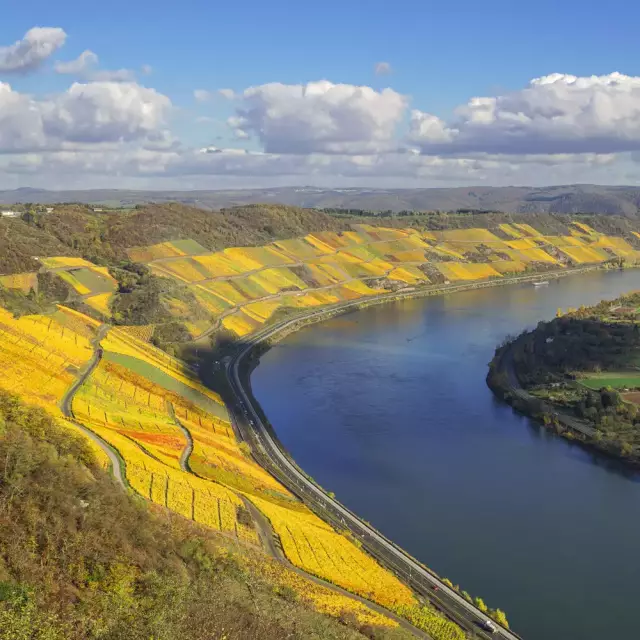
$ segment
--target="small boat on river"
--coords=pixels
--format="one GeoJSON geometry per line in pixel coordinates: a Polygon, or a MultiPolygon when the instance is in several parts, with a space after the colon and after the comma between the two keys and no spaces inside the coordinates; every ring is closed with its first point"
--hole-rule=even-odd
{"type": "Polygon", "coordinates": [[[546,281],[535,281],[533,282],[533,286],[536,287],[544,286],[549,284],[549,282],[545,280],[546,281]]]}

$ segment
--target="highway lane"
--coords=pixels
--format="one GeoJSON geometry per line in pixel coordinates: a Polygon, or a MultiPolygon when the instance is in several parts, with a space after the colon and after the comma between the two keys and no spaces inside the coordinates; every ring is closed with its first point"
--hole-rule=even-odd
{"type": "MultiPolygon", "coordinates": [[[[239,369],[242,361],[257,344],[301,321],[299,317],[262,331],[250,340],[239,353],[226,363],[227,378],[241,408],[234,408],[236,426],[244,439],[257,446],[261,463],[326,520],[335,526],[349,529],[353,535],[362,541],[363,547],[383,564],[391,569],[416,591],[429,599],[433,604],[470,633],[480,638],[504,638],[508,640],[517,640],[520,636],[500,627],[492,634],[483,631],[480,623],[488,617],[442,582],[438,577],[329,495],[294,465],[262,422],[242,384],[239,369]]],[[[327,309],[306,315],[305,319],[318,319],[327,313],[327,309]]],[[[348,303],[341,308],[357,307],[357,303],[348,303]]]]}

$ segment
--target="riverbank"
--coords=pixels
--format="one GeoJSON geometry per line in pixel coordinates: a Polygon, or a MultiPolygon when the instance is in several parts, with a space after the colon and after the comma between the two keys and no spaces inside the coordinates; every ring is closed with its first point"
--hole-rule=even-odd
{"type": "MultiPolygon", "coordinates": [[[[304,327],[323,322],[335,317],[373,306],[400,301],[494,287],[504,285],[539,281],[543,274],[546,279],[557,279],[568,276],[603,270],[611,270],[607,264],[594,264],[586,266],[563,270],[529,274],[524,276],[468,282],[463,284],[435,286],[402,291],[376,296],[366,299],[325,307],[319,310],[289,318],[277,324],[271,325],[242,341],[238,341],[227,346],[235,353],[249,345],[249,350],[245,349],[239,371],[242,382],[250,397],[253,405],[274,439],[278,440],[277,435],[264,411],[253,394],[251,386],[251,375],[260,362],[260,358],[273,346],[304,327]]],[[[229,357],[229,353],[214,353],[213,357],[220,359],[229,357]]],[[[279,445],[289,457],[292,463],[297,464],[279,440],[279,445]]]]}
{"type": "Polygon", "coordinates": [[[293,334],[263,355],[251,378],[252,390],[272,423],[279,438],[301,468],[358,514],[440,575],[506,610],[512,626],[524,637],[533,640],[556,638],[589,640],[629,634],[635,625],[624,596],[634,583],[629,559],[640,524],[632,510],[640,488],[620,468],[534,425],[495,399],[485,383],[488,364],[500,339],[544,319],[553,318],[558,307],[580,307],[637,287],[638,271],[599,271],[551,281],[548,287],[534,288],[530,283],[376,306],[309,327],[293,334]],[[597,594],[587,587],[602,579],[614,583],[609,591],[597,594]],[[555,535],[571,541],[572,554],[564,545],[548,545],[555,535]],[[621,528],[606,528],[602,514],[625,525],[621,528]],[[597,611],[586,621],[584,610],[597,611]]]}
{"type": "MultiPolygon", "coordinates": [[[[234,423],[242,438],[250,444],[257,461],[314,511],[318,516],[337,530],[348,531],[358,545],[420,595],[435,609],[454,622],[469,635],[481,638],[493,637],[484,627],[487,617],[491,616],[498,624],[495,635],[510,640],[519,640],[520,636],[510,630],[505,615],[500,609],[489,610],[481,599],[472,600],[468,594],[447,580],[443,579],[338,501],[332,493],[325,490],[297,465],[290,454],[285,450],[260,407],[251,390],[250,375],[251,368],[243,365],[244,358],[250,355],[257,346],[270,338],[270,332],[253,338],[227,365],[227,378],[230,389],[236,400],[233,404],[234,423]]],[[[434,614],[425,609],[417,618],[410,612],[406,612],[406,616],[413,624],[419,624],[420,615],[427,620],[434,614]]],[[[280,327],[272,327],[271,332],[277,332],[280,327]]]]}
{"type": "Polygon", "coordinates": [[[571,440],[580,439],[583,443],[592,438],[596,430],[587,425],[558,411],[555,407],[526,392],[522,387],[513,369],[513,363],[514,351],[526,336],[526,334],[498,348],[494,357],[489,364],[489,370],[486,380],[487,384],[496,396],[511,406],[520,413],[537,421],[549,429],[553,428],[557,434],[571,440]],[[566,428],[562,431],[556,427],[562,425],[566,428]]]}
{"type": "MultiPolygon", "coordinates": [[[[320,322],[342,314],[370,306],[398,300],[451,293],[461,291],[492,287],[502,284],[513,284],[538,281],[541,277],[540,272],[524,276],[427,288],[400,292],[327,308],[299,317],[289,319],[263,330],[242,344],[241,353],[236,355],[233,366],[238,367],[238,388],[235,395],[246,394],[247,404],[255,414],[255,422],[262,425],[277,449],[285,455],[289,464],[310,483],[322,491],[324,501],[323,506],[309,500],[310,495],[300,494],[300,485],[293,485],[293,490],[309,504],[318,515],[334,526],[344,526],[344,522],[337,520],[326,508],[326,502],[332,500],[332,496],[322,488],[294,462],[293,456],[284,448],[268,418],[255,398],[251,386],[251,373],[259,363],[260,356],[267,352],[272,346],[292,333],[310,324],[320,322]]],[[[589,265],[588,267],[545,273],[545,278],[552,279],[603,269],[603,265],[589,265]]],[[[398,567],[389,562],[389,557],[384,554],[376,553],[374,548],[372,555],[398,574],[398,567]]],[[[385,537],[385,542],[395,547],[397,551],[406,556],[405,552],[385,537]]],[[[269,468],[269,461],[264,459],[264,450],[259,463],[269,468]]],[[[404,571],[399,575],[404,579],[411,578],[411,572],[404,571]]],[[[286,483],[286,476],[279,468],[278,478],[286,483]]],[[[440,579],[429,569],[421,565],[434,579],[440,579]]],[[[248,429],[244,437],[250,437],[252,429],[248,429]]],[[[433,601],[433,595],[426,592],[430,597],[433,601]]]]}
{"type": "MultiPolygon", "coordinates": [[[[269,341],[261,341],[255,347],[261,349],[261,353],[266,352],[265,346],[276,344],[287,336],[304,327],[331,319],[336,316],[377,305],[393,302],[442,295],[459,292],[520,283],[537,282],[542,279],[553,280],[573,275],[602,270],[610,270],[615,268],[606,263],[595,264],[561,270],[535,272],[528,275],[489,279],[482,281],[471,281],[460,284],[437,285],[401,290],[387,294],[383,294],[350,302],[326,306],[319,310],[293,316],[279,323],[270,325],[244,339],[253,339],[269,333],[269,341]]],[[[238,341],[241,345],[244,341],[238,341]]]]}
{"type": "Polygon", "coordinates": [[[582,308],[548,322],[540,322],[534,330],[523,333],[499,346],[490,364],[486,380],[493,393],[519,412],[537,421],[556,434],[584,445],[635,469],[640,468],[640,457],[637,394],[630,390],[640,388],[640,373],[637,369],[638,333],[635,304],[640,298],[635,294],[588,308],[582,308]]]}

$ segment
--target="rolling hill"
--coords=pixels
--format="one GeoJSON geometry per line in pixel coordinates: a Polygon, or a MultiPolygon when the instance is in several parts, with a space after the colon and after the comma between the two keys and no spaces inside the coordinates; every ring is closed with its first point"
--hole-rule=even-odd
{"type": "Polygon", "coordinates": [[[268,189],[177,191],[91,190],[83,191],[53,191],[25,188],[9,191],[0,191],[0,203],[30,202],[45,203],[80,202],[117,207],[129,207],[150,202],[163,203],[174,201],[211,210],[241,205],[267,203],[312,208],[358,209],[372,211],[455,211],[461,209],[521,213],[590,213],[636,217],[640,209],[640,186],[567,185],[544,187],[469,187],[414,189],[398,189],[289,187],[268,189]]]}

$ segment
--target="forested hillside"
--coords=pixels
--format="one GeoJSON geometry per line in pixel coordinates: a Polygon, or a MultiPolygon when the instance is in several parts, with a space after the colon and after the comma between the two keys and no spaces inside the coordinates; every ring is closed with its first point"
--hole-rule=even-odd
{"type": "MultiPolygon", "coordinates": [[[[206,249],[215,250],[230,246],[250,246],[267,243],[274,239],[295,237],[316,231],[337,231],[347,229],[349,224],[321,212],[277,205],[256,205],[211,212],[176,203],[161,205],[146,205],[126,212],[118,211],[96,213],[87,205],[75,204],[57,206],[52,213],[42,213],[26,216],[31,232],[23,230],[19,232],[32,239],[32,245],[24,248],[28,251],[37,251],[40,244],[42,255],[52,255],[55,240],[78,252],[86,258],[96,262],[126,259],[126,248],[160,243],[171,240],[196,239],[206,249]],[[50,237],[49,245],[43,246],[40,239],[50,237]]],[[[0,262],[0,271],[5,269],[0,262]]]]}
{"type": "Polygon", "coordinates": [[[280,638],[353,640],[367,638],[399,640],[413,636],[372,614],[369,621],[359,619],[348,601],[292,572],[255,549],[240,546],[162,508],[149,509],[146,502],[120,491],[83,439],[41,410],[26,406],[0,390],[0,639],[74,640],[108,639],[135,640],[187,640],[280,638]],[[320,601],[330,606],[339,620],[320,613],[320,601]]]}
{"type": "Polygon", "coordinates": [[[499,348],[492,364],[489,379],[491,386],[520,409],[542,420],[559,433],[572,439],[577,438],[588,444],[637,466],[640,462],[640,326],[638,322],[640,307],[640,293],[632,292],[615,300],[606,300],[594,306],[558,312],[558,317],[548,322],[540,322],[534,331],[526,332],[499,348]],[[530,397],[518,405],[519,399],[510,387],[510,369],[530,397]]]}

